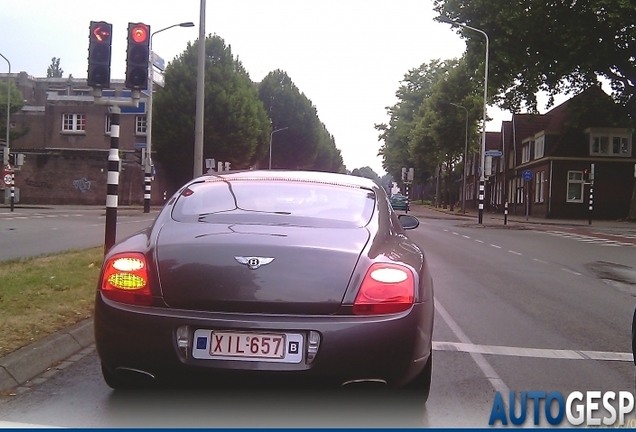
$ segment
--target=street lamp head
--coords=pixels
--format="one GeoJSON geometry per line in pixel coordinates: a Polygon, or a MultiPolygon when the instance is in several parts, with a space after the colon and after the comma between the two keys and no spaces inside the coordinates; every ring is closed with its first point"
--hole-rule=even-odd
{"type": "Polygon", "coordinates": [[[193,27],[196,25],[192,22],[183,22],[185,23],[180,23],[179,26],[182,27],[193,27]]]}

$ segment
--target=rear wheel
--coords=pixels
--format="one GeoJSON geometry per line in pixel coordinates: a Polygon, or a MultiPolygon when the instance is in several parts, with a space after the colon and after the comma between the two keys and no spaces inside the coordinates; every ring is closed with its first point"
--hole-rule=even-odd
{"type": "Polygon", "coordinates": [[[106,368],[102,362],[101,369],[104,380],[108,386],[115,390],[119,389],[130,388],[126,386],[124,380],[117,375],[106,368]]]}
{"type": "Polygon", "coordinates": [[[432,350],[425,366],[419,374],[408,384],[404,388],[413,393],[417,395],[419,401],[425,403],[429,397],[432,378],[432,350]]]}
{"type": "Polygon", "coordinates": [[[138,376],[134,374],[125,373],[121,375],[111,371],[102,362],[101,367],[102,373],[104,380],[108,386],[115,390],[134,389],[141,389],[153,386],[155,383],[143,378],[143,376],[138,376]]]}

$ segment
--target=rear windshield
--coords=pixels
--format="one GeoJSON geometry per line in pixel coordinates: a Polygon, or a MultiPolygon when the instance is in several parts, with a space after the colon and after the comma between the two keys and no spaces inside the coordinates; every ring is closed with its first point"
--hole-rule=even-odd
{"type": "Polygon", "coordinates": [[[258,223],[268,223],[313,224],[330,221],[349,226],[365,226],[370,220],[375,204],[375,195],[372,190],[352,187],[303,181],[286,181],[235,179],[210,181],[192,184],[180,194],[174,206],[172,214],[173,219],[183,222],[258,223]]]}

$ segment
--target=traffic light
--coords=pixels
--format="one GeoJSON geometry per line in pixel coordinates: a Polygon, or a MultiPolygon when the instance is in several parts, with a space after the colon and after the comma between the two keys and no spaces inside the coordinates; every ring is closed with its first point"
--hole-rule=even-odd
{"type": "Polygon", "coordinates": [[[89,45],[88,66],[87,80],[88,86],[95,88],[110,88],[110,82],[111,48],[112,29],[112,25],[102,21],[98,22],[90,21],[89,45]]]}
{"type": "Polygon", "coordinates": [[[126,70],[125,87],[129,89],[144,90],[148,88],[150,30],[150,26],[142,23],[129,23],[128,27],[127,46],[127,57],[126,70]]]}
{"type": "Polygon", "coordinates": [[[583,180],[584,182],[588,182],[589,180],[589,170],[587,169],[586,168],[583,172],[583,180]]]}

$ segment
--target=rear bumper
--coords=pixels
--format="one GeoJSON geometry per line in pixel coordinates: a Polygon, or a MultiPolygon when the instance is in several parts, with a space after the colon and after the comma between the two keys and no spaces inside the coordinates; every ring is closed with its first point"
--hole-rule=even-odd
{"type": "Polygon", "coordinates": [[[111,371],[123,368],[139,370],[150,374],[160,381],[210,375],[289,375],[296,378],[327,379],[342,383],[352,380],[382,380],[391,385],[402,385],[418,374],[430,356],[434,309],[432,301],[416,304],[410,310],[397,314],[378,316],[301,316],[215,313],[178,310],[164,308],[131,306],[109,301],[97,293],[95,307],[95,333],[97,349],[104,366],[111,371]],[[313,331],[320,333],[320,346],[314,360],[309,362],[305,351],[301,363],[274,363],[231,360],[203,360],[192,358],[192,337],[196,329],[247,331],[284,331],[304,334],[313,331]],[[189,354],[177,347],[177,328],[188,326],[189,354]]]}

